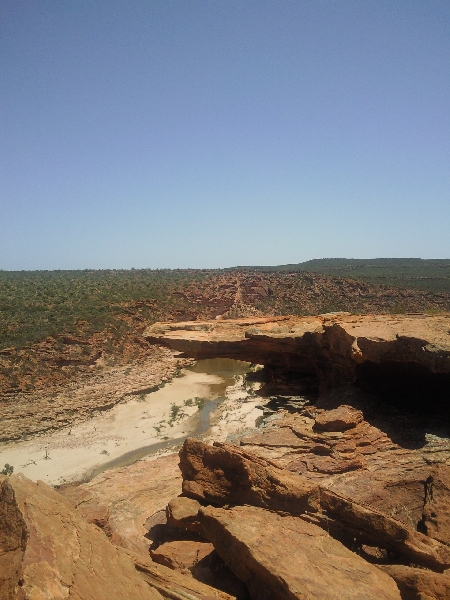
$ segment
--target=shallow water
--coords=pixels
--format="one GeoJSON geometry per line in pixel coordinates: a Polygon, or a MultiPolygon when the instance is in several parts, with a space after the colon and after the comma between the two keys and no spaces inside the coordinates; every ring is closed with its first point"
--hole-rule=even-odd
{"type": "MultiPolygon", "coordinates": [[[[135,449],[84,473],[81,479],[91,479],[100,473],[110,469],[127,466],[147,456],[180,444],[188,437],[196,437],[208,431],[210,427],[210,418],[212,413],[225,398],[224,394],[227,388],[235,383],[235,375],[242,375],[248,372],[250,368],[250,363],[227,358],[201,359],[185,370],[195,373],[203,373],[209,375],[213,375],[222,379],[221,383],[211,383],[202,398],[206,401],[200,411],[192,416],[192,429],[186,435],[158,442],[135,449]]],[[[177,394],[177,400],[186,400],[191,397],[186,388],[185,397],[180,398],[180,394],[177,394]]],[[[172,384],[168,384],[167,389],[172,384]]]]}

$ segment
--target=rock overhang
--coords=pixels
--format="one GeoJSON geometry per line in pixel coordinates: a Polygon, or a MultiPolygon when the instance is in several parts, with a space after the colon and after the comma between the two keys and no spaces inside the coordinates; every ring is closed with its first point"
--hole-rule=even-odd
{"type": "Polygon", "coordinates": [[[364,386],[367,377],[371,380],[417,378],[439,391],[440,403],[450,394],[450,314],[429,315],[423,314],[389,315],[353,315],[346,313],[302,317],[298,316],[254,318],[245,319],[176,323],[156,323],[143,333],[149,342],[166,346],[197,359],[219,357],[233,358],[263,365],[272,370],[303,374],[317,378],[321,390],[358,381],[364,386]]]}

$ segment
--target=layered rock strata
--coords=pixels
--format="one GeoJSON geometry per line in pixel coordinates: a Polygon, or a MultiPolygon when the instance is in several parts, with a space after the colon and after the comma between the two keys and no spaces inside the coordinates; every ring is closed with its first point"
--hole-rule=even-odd
{"type": "Polygon", "coordinates": [[[385,378],[394,380],[403,374],[407,379],[419,375],[422,379],[433,376],[428,384],[448,390],[450,367],[450,315],[382,315],[360,316],[341,313],[310,317],[268,317],[215,321],[175,323],[157,323],[146,330],[143,335],[151,343],[162,344],[196,358],[228,357],[271,366],[275,379],[280,372],[286,371],[316,378],[322,388],[356,380],[377,380],[382,365],[385,378]]]}

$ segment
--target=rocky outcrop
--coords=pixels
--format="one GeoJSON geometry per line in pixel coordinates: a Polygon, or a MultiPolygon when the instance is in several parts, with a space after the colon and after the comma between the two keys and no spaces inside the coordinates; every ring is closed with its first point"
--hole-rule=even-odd
{"type": "Polygon", "coordinates": [[[136,568],[144,580],[159,591],[163,597],[172,600],[237,600],[236,596],[212,587],[199,581],[192,577],[172,569],[164,565],[154,562],[149,558],[139,557],[135,557],[134,560],[136,568]]]}
{"type": "Polygon", "coordinates": [[[339,600],[363,598],[372,599],[400,599],[399,590],[392,579],[329,536],[325,531],[300,519],[287,516],[281,516],[259,508],[244,506],[227,510],[208,507],[200,510],[200,518],[205,535],[212,541],[216,549],[237,576],[245,582],[253,600],[268,600],[319,599],[326,598],[339,600]]]}
{"type": "Polygon", "coordinates": [[[436,573],[427,570],[401,565],[386,565],[380,567],[383,571],[391,576],[396,582],[401,594],[402,600],[441,600],[450,597],[450,573],[436,573]]]}
{"type": "Polygon", "coordinates": [[[87,521],[101,527],[112,542],[138,555],[148,557],[149,547],[152,541],[148,530],[165,522],[165,509],[168,502],[179,493],[181,485],[181,476],[178,466],[178,456],[173,454],[150,461],[140,461],[128,467],[113,469],[99,475],[89,482],[78,485],[70,485],[60,486],[59,492],[72,502],[87,521]]]}
{"type": "Polygon", "coordinates": [[[309,507],[308,501],[310,495],[317,486],[294,473],[281,469],[263,458],[236,447],[220,443],[210,446],[198,440],[187,438],[180,452],[180,467],[183,477],[183,493],[189,497],[220,506],[227,504],[249,504],[275,510],[281,510],[293,515],[303,514],[309,507]]]}
{"type": "Polygon", "coordinates": [[[450,315],[429,316],[425,315],[385,315],[359,316],[343,313],[309,317],[266,317],[235,320],[176,323],[157,323],[146,330],[143,335],[151,343],[162,344],[196,358],[217,357],[229,357],[271,366],[275,378],[279,369],[316,377],[322,386],[333,386],[358,379],[376,384],[380,365],[384,366],[385,379],[397,379],[403,375],[407,380],[419,376],[423,379],[435,375],[426,384],[448,389],[450,369],[450,315]]]}
{"type": "Polygon", "coordinates": [[[394,552],[406,565],[411,563],[441,571],[450,568],[450,548],[443,544],[413,529],[402,522],[377,510],[358,503],[351,499],[310,481],[305,477],[285,470],[265,459],[234,446],[218,443],[211,447],[197,440],[187,439],[180,453],[180,465],[183,475],[183,492],[189,496],[218,506],[248,504],[301,517],[323,528],[347,545],[364,544],[394,552]]]}
{"type": "Polygon", "coordinates": [[[40,481],[36,484],[19,475],[0,479],[0,600],[33,600],[39,598],[90,600],[136,599],[161,600],[162,596],[139,576],[125,552],[111,544],[99,529],[87,523],[68,501],[40,481]]]}

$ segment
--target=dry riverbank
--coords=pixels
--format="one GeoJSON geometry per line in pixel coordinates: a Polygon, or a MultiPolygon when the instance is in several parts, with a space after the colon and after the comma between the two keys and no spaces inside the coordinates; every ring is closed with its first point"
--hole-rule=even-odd
{"type": "Polygon", "coordinates": [[[201,436],[205,439],[225,440],[228,435],[251,429],[262,412],[259,406],[263,400],[255,395],[250,396],[244,387],[243,373],[248,366],[237,361],[219,359],[214,361],[199,361],[193,370],[182,369],[179,377],[157,390],[128,396],[128,401],[120,403],[90,418],[59,430],[41,434],[29,440],[8,443],[0,447],[0,466],[8,463],[31,479],[38,480],[54,485],[89,477],[109,468],[126,465],[149,455],[153,457],[175,450],[188,435],[201,436]]]}

